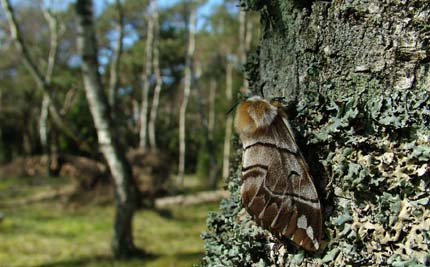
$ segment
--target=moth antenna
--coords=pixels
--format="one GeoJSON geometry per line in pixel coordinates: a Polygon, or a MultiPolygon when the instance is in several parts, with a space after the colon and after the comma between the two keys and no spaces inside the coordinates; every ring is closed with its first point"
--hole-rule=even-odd
{"type": "Polygon", "coordinates": [[[227,116],[238,106],[239,102],[237,102],[234,104],[233,105],[225,114],[227,116]]]}
{"type": "Polygon", "coordinates": [[[262,84],[261,82],[260,89],[260,93],[263,98],[265,98],[263,89],[266,83],[265,80],[262,84]]]}

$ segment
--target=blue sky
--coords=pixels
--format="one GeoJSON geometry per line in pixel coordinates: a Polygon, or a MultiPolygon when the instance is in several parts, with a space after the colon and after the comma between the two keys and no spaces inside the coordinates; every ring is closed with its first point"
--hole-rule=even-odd
{"type": "MultiPolygon", "coordinates": [[[[50,6],[56,9],[63,9],[67,7],[70,3],[76,1],[74,0],[43,0],[43,1],[46,6],[50,6]]],[[[221,0],[207,0],[207,3],[204,5],[199,9],[200,15],[204,15],[210,13],[211,9],[212,6],[215,5],[219,4],[223,1],[221,0]]],[[[97,13],[101,12],[104,7],[109,3],[113,3],[113,0],[93,0],[94,6],[95,4],[95,9],[97,13]]],[[[158,0],[159,5],[161,8],[171,6],[183,0],[158,0]]],[[[14,0],[17,1],[24,1],[33,2],[35,1],[29,0],[14,0]]],[[[135,0],[138,1],[140,0],[135,0]]]]}

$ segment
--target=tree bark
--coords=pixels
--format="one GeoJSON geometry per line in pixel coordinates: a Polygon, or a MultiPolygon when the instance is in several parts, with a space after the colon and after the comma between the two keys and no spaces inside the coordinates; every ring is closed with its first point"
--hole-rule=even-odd
{"type": "MultiPolygon", "coordinates": [[[[147,22],[147,35],[145,51],[145,65],[144,72],[142,75],[143,88],[142,89],[142,100],[140,112],[140,118],[139,147],[142,151],[146,151],[148,142],[147,138],[148,130],[148,100],[149,96],[150,80],[152,68],[152,53],[154,30],[154,18],[149,12],[147,22]]],[[[150,6],[156,3],[150,2],[150,6]]]]}
{"type": "MultiPolygon", "coordinates": [[[[56,63],[58,49],[59,37],[58,21],[56,17],[52,14],[52,11],[48,10],[44,10],[44,16],[47,22],[49,27],[50,37],[50,48],[48,58],[48,62],[45,75],[45,79],[48,84],[51,84],[53,73],[56,63]]],[[[41,111],[39,121],[39,132],[41,144],[46,157],[47,161],[46,167],[48,176],[51,176],[51,152],[50,145],[48,141],[48,120],[49,114],[50,98],[45,92],[44,94],[41,107],[41,111]]]]}
{"type": "Polygon", "coordinates": [[[113,52],[111,60],[110,71],[110,75],[108,91],[108,98],[110,107],[112,112],[114,112],[116,103],[116,92],[118,87],[119,81],[119,73],[120,61],[122,53],[123,48],[124,26],[124,14],[121,2],[120,0],[116,0],[115,3],[118,13],[118,19],[116,27],[118,36],[116,42],[113,52]]]}
{"type": "MultiPolygon", "coordinates": [[[[230,160],[231,142],[233,122],[232,116],[228,116],[226,122],[225,128],[223,158],[223,168],[222,175],[223,179],[227,179],[229,175],[230,171],[230,160]]],[[[226,98],[227,102],[231,105],[232,101],[233,87],[233,63],[227,58],[226,75],[226,98]]]]}
{"type": "Polygon", "coordinates": [[[233,198],[223,203],[221,212],[208,220],[209,231],[205,236],[207,248],[204,266],[279,266],[428,266],[430,245],[421,238],[427,235],[430,216],[428,210],[429,192],[424,184],[428,184],[430,154],[422,154],[416,151],[430,151],[430,136],[428,114],[430,106],[429,90],[430,86],[429,50],[430,30],[430,2],[424,0],[402,1],[315,1],[277,0],[265,1],[241,0],[242,7],[259,11],[261,15],[262,36],[259,47],[247,63],[247,73],[250,79],[250,88],[254,94],[262,94],[265,98],[284,97],[286,110],[300,148],[309,165],[323,207],[324,223],[322,247],[317,253],[307,253],[293,246],[286,240],[281,241],[256,226],[245,212],[241,212],[239,176],[229,182],[233,198]]]}
{"type": "Polygon", "coordinates": [[[192,84],[192,69],[193,59],[195,48],[195,28],[196,18],[195,9],[193,8],[190,13],[189,18],[188,29],[188,43],[185,66],[184,87],[182,103],[181,102],[179,117],[179,157],[178,174],[178,178],[179,186],[183,187],[185,168],[185,164],[186,142],[185,143],[186,135],[186,112],[190,93],[192,84]]]}
{"type": "Polygon", "coordinates": [[[9,26],[11,35],[14,42],[16,48],[21,55],[21,58],[25,66],[35,81],[38,87],[42,90],[45,95],[49,100],[49,111],[54,123],[63,131],[63,133],[76,142],[82,150],[87,151],[92,151],[91,146],[86,142],[80,138],[78,133],[69,125],[65,121],[59,113],[57,107],[54,105],[52,95],[52,85],[48,82],[34,63],[26,46],[19,28],[17,20],[14,14],[14,12],[9,0],[1,0],[1,5],[3,6],[9,26]]]}
{"type": "Polygon", "coordinates": [[[162,87],[163,82],[162,80],[159,60],[160,54],[160,49],[159,45],[160,41],[159,16],[158,8],[156,2],[154,2],[153,7],[154,34],[153,55],[153,65],[156,82],[151,108],[150,114],[150,118],[148,127],[149,135],[149,143],[152,149],[157,149],[155,129],[158,111],[160,95],[162,87]]]}
{"type": "Polygon", "coordinates": [[[82,72],[84,83],[84,87],[91,114],[96,128],[98,139],[99,147],[108,165],[114,181],[116,201],[116,210],[114,222],[114,231],[112,243],[113,253],[115,257],[123,258],[133,255],[136,251],[133,241],[132,221],[134,212],[137,204],[138,191],[137,186],[133,177],[131,167],[125,156],[125,154],[117,140],[115,131],[106,95],[105,95],[98,70],[97,49],[97,42],[93,20],[92,1],[88,0],[78,0],[76,6],[76,10],[78,17],[78,35],[77,42],[79,51],[82,57],[82,72]]]}
{"type": "MultiPolygon", "coordinates": [[[[241,66],[242,64],[243,67],[246,62],[247,51],[247,47],[250,43],[250,41],[248,31],[248,27],[247,22],[246,13],[244,10],[240,10],[239,15],[239,59],[241,66]]],[[[244,73],[243,78],[243,82],[242,86],[245,88],[242,90],[246,91],[249,87],[248,82],[244,73]]]]}
{"type": "Polygon", "coordinates": [[[215,116],[215,105],[217,86],[217,81],[213,78],[212,77],[210,81],[209,94],[209,101],[208,130],[209,140],[213,141],[214,136],[215,116]]]}

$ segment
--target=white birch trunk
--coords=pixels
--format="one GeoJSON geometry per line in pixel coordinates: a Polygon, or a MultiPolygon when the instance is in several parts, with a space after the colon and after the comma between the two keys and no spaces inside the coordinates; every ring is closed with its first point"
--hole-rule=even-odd
{"type": "MultiPolygon", "coordinates": [[[[146,58],[144,73],[143,72],[142,79],[143,84],[142,91],[142,100],[140,112],[140,120],[139,143],[139,148],[144,152],[146,151],[147,147],[148,120],[148,111],[149,85],[151,73],[152,61],[152,47],[153,43],[154,21],[153,16],[149,15],[148,16],[147,35],[145,52],[146,58]]],[[[154,3],[151,2],[150,5],[154,3]]]]}
{"type": "MultiPolygon", "coordinates": [[[[50,35],[50,48],[48,58],[48,62],[45,75],[45,80],[47,84],[51,84],[54,68],[56,63],[58,48],[59,37],[58,22],[57,18],[48,10],[44,10],[43,14],[48,24],[50,35]]],[[[41,111],[39,121],[39,131],[40,141],[47,160],[46,166],[47,170],[47,175],[50,176],[51,174],[51,154],[49,145],[48,140],[48,123],[49,113],[50,99],[47,93],[44,93],[41,107],[41,111]]]]}
{"type": "MultiPolygon", "coordinates": [[[[232,134],[233,120],[232,116],[228,116],[226,122],[225,130],[223,160],[223,166],[222,175],[223,179],[224,179],[228,178],[229,174],[229,167],[230,153],[231,147],[230,142],[232,134]]],[[[232,82],[233,68],[233,63],[229,60],[227,58],[226,77],[226,98],[228,103],[230,104],[232,100],[232,96],[233,86],[232,82]]]]}
{"type": "Polygon", "coordinates": [[[122,53],[123,47],[122,43],[124,34],[124,15],[122,7],[120,0],[116,0],[115,2],[118,13],[118,19],[116,27],[118,36],[114,49],[111,60],[110,71],[110,75],[108,91],[108,98],[112,113],[115,109],[116,101],[116,93],[119,82],[119,72],[120,60],[122,53]]]}
{"type": "Polygon", "coordinates": [[[192,78],[192,62],[195,49],[195,28],[196,18],[195,11],[196,10],[192,9],[190,14],[189,21],[189,36],[187,52],[186,57],[185,72],[184,81],[184,89],[182,102],[180,107],[179,122],[179,154],[178,177],[178,181],[180,186],[182,187],[184,182],[185,162],[186,144],[185,140],[186,136],[186,111],[191,88],[192,78]]]}
{"type": "Polygon", "coordinates": [[[104,92],[100,77],[98,70],[97,49],[97,42],[95,34],[95,29],[93,21],[92,4],[91,0],[78,0],[76,4],[76,9],[79,21],[78,28],[78,36],[77,41],[78,49],[82,57],[82,71],[85,91],[90,110],[95,126],[98,139],[99,147],[108,165],[114,181],[116,200],[116,211],[114,225],[114,233],[112,243],[113,254],[117,257],[127,257],[137,252],[133,242],[132,227],[132,219],[136,207],[138,190],[133,177],[131,167],[126,158],[114,134],[113,122],[110,116],[110,112],[107,98],[104,92]]]}
{"type": "Polygon", "coordinates": [[[153,149],[157,149],[155,129],[156,121],[158,113],[159,100],[162,87],[162,80],[160,66],[159,61],[160,53],[159,40],[160,36],[159,31],[160,31],[159,26],[159,17],[158,8],[156,3],[154,3],[153,10],[154,29],[153,60],[153,66],[156,80],[156,84],[152,101],[149,124],[148,128],[149,132],[149,144],[153,149]]]}
{"type": "MultiPolygon", "coordinates": [[[[247,35],[248,27],[246,17],[246,12],[242,10],[240,10],[239,15],[239,57],[240,63],[242,66],[246,63],[247,43],[251,41],[248,38],[247,40],[248,34],[247,35]]],[[[243,75],[243,84],[242,86],[244,91],[248,90],[249,86],[247,81],[245,75],[243,75]]]]}

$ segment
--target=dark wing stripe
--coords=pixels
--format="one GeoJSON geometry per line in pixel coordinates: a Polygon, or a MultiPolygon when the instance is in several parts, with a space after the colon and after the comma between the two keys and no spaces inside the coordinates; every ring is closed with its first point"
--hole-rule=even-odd
{"type": "Polygon", "coordinates": [[[268,170],[268,166],[267,165],[257,164],[253,164],[255,165],[251,165],[246,167],[242,167],[242,170],[240,171],[245,172],[253,168],[261,168],[265,170],[268,170]]]}
{"type": "Polygon", "coordinates": [[[278,145],[270,143],[262,142],[257,142],[255,143],[254,143],[245,147],[244,146],[244,151],[255,146],[261,146],[275,148],[281,151],[287,152],[294,155],[298,155],[297,152],[291,150],[286,148],[280,147],[278,145]]]}
{"type": "Polygon", "coordinates": [[[264,177],[266,173],[266,171],[263,171],[258,168],[254,168],[256,169],[250,169],[245,173],[242,174],[241,178],[241,182],[243,182],[249,178],[250,177],[264,177]]]}

